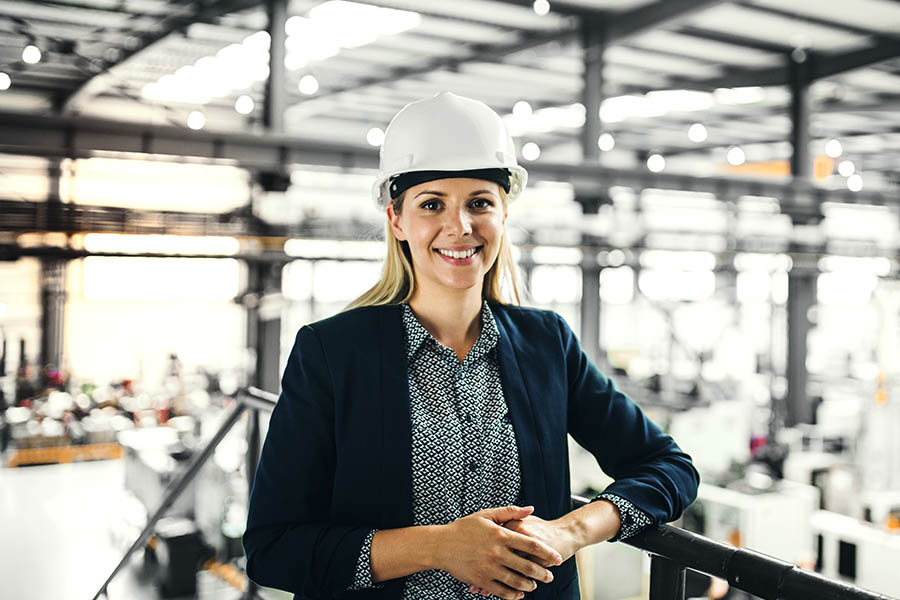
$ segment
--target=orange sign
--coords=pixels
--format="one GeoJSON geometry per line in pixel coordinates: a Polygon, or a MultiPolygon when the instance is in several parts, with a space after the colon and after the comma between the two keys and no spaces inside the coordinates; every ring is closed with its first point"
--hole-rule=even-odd
{"type": "MultiPolygon", "coordinates": [[[[787,177],[791,175],[790,160],[775,160],[777,161],[753,162],[748,162],[737,166],[725,165],[726,170],[731,172],[752,175],[758,175],[766,177],[787,177]]],[[[826,155],[819,155],[814,158],[813,169],[813,177],[815,181],[822,182],[828,179],[832,175],[834,168],[834,160],[826,155]]]]}

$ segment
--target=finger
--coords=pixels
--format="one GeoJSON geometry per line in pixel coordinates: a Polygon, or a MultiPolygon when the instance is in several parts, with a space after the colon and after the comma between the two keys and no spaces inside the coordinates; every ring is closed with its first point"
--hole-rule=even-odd
{"type": "Polygon", "coordinates": [[[562,557],[555,549],[535,538],[518,533],[511,530],[507,530],[508,541],[507,544],[511,549],[520,551],[532,556],[543,566],[554,566],[562,563],[562,557]]]}
{"type": "Polygon", "coordinates": [[[513,570],[508,569],[504,569],[504,572],[497,581],[514,590],[525,592],[533,592],[537,587],[537,583],[533,580],[513,570]]]}
{"type": "Polygon", "coordinates": [[[480,593],[485,596],[491,595],[492,594],[506,600],[523,600],[525,592],[517,589],[512,588],[500,581],[493,580],[484,587],[480,593]]]}
{"type": "Polygon", "coordinates": [[[527,578],[544,583],[550,583],[553,579],[553,573],[527,556],[523,557],[513,551],[504,562],[504,566],[527,578]]]}
{"type": "Polygon", "coordinates": [[[492,520],[496,523],[504,523],[511,520],[521,519],[533,512],[534,508],[533,506],[520,507],[512,505],[508,506],[495,508],[482,511],[484,517],[492,520]]]}

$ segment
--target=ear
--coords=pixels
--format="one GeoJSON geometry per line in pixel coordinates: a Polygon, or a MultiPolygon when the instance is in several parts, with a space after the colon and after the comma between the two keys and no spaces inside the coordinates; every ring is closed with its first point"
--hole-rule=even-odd
{"type": "Polygon", "coordinates": [[[395,212],[393,203],[389,203],[386,209],[386,214],[395,237],[399,241],[406,241],[407,238],[400,224],[400,215],[395,212]]]}

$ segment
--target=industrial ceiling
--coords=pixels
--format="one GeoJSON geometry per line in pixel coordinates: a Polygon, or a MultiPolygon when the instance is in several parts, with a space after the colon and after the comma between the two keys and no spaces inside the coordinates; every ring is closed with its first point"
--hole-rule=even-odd
{"type": "MultiPolygon", "coordinates": [[[[820,180],[821,187],[847,191],[847,179],[836,174],[838,161],[850,159],[870,190],[892,193],[900,178],[900,2],[887,0],[710,1],[670,0],[537,0],[385,0],[359,2],[291,0],[287,7],[284,135],[371,150],[391,116],[407,102],[444,90],[481,98],[506,117],[521,149],[531,141],[541,152],[534,162],[581,163],[586,30],[603,30],[602,106],[602,164],[611,168],[642,169],[649,153],[665,155],[668,172],[699,176],[787,176],[776,167],[791,156],[791,61],[804,63],[809,80],[811,156],[825,155],[827,140],[839,140],[839,158],[828,166],[836,175],[820,180]],[[727,153],[739,146],[742,156],[727,153]]],[[[1,1],[0,6],[0,74],[1,112],[100,117],[161,125],[235,133],[262,133],[270,43],[266,3],[249,1],[81,0],[1,1]]]]}

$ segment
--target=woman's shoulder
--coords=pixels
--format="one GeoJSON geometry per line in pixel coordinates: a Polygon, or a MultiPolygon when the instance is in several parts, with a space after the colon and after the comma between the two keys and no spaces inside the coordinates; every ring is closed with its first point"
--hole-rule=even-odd
{"type": "Polygon", "coordinates": [[[327,337],[349,335],[358,336],[368,331],[377,329],[383,317],[394,313],[399,314],[401,307],[397,304],[392,305],[364,306],[345,310],[329,317],[305,325],[315,331],[318,335],[327,337]]]}

